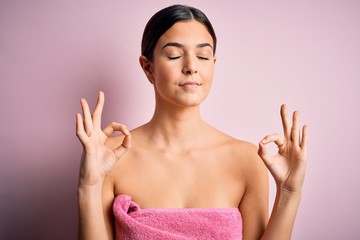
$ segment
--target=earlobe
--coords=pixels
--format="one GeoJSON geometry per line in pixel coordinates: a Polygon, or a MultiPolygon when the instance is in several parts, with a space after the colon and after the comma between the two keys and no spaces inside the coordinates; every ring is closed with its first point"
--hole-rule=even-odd
{"type": "Polygon", "coordinates": [[[153,83],[153,79],[152,66],[151,62],[144,56],[142,54],[139,58],[139,61],[140,65],[142,68],[146,76],[151,83],[153,83]]]}

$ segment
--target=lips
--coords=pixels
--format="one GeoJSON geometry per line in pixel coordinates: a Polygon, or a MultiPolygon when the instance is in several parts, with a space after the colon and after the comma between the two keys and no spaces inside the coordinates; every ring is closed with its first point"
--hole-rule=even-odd
{"type": "Polygon", "coordinates": [[[194,82],[188,81],[190,82],[186,82],[179,84],[180,87],[187,88],[192,88],[202,85],[196,82],[194,82]]]}

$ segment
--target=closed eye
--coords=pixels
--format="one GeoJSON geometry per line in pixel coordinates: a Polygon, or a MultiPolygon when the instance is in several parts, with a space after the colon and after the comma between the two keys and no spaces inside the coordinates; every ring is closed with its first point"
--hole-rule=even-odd
{"type": "Polygon", "coordinates": [[[172,57],[168,57],[169,60],[175,60],[180,58],[182,56],[176,56],[172,57]]]}
{"type": "Polygon", "coordinates": [[[197,57],[201,60],[209,60],[209,58],[208,57],[198,56],[197,57]]]}

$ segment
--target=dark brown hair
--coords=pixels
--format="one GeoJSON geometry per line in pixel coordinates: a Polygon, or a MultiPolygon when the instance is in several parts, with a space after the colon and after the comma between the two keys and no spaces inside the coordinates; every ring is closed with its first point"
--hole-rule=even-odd
{"type": "Polygon", "coordinates": [[[141,54],[146,57],[149,61],[153,61],[153,54],[155,46],[158,40],[161,36],[163,34],[177,22],[182,21],[195,20],[201,23],[205,26],[212,37],[213,41],[213,51],[215,55],[216,45],[217,41],[215,32],[208,18],[203,12],[196,8],[188,6],[182,5],[172,5],[161,10],[154,14],[148,22],[144,30],[142,39],[141,50],[141,54]]]}

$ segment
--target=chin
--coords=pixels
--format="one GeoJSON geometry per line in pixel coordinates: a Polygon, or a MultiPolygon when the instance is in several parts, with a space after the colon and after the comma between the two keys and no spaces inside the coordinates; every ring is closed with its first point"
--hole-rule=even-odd
{"type": "Polygon", "coordinates": [[[205,99],[206,98],[201,98],[203,99],[194,99],[182,101],[180,103],[181,106],[194,107],[200,106],[201,104],[205,99]]]}

